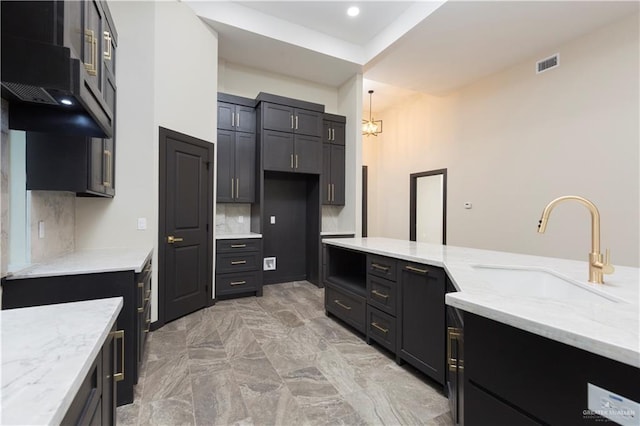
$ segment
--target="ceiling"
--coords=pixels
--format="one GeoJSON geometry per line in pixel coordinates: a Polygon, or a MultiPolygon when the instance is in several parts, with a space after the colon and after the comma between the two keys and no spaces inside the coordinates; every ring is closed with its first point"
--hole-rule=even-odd
{"type": "Polygon", "coordinates": [[[542,58],[558,52],[553,51],[559,44],[640,11],[640,3],[635,1],[419,1],[202,1],[182,0],[219,34],[219,56],[227,61],[336,87],[348,80],[354,73],[362,72],[365,80],[363,111],[369,111],[368,89],[374,89],[373,112],[383,110],[418,92],[439,95],[532,57],[542,58]],[[353,5],[360,6],[361,14],[354,18],[346,16],[346,9],[353,5]]]}

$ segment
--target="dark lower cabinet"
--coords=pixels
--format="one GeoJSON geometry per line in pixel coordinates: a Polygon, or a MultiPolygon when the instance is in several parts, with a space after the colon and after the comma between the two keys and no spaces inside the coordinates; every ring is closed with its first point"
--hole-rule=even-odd
{"type": "Polygon", "coordinates": [[[604,418],[588,412],[587,387],[589,383],[635,401],[640,401],[640,369],[489,319],[465,312],[464,317],[465,349],[464,421],[466,425],[502,425],[535,424],[567,425],[588,424],[599,425],[609,421],[604,418]]]}
{"type": "Polygon", "coordinates": [[[397,359],[407,362],[439,383],[444,385],[445,350],[444,346],[445,340],[445,272],[441,268],[418,264],[408,263],[401,263],[399,267],[399,296],[400,304],[398,312],[399,332],[397,359]]]}
{"type": "Polygon", "coordinates": [[[124,331],[124,361],[121,356],[122,348],[119,343],[116,364],[124,367],[123,379],[117,383],[117,406],[132,403],[134,399],[134,386],[137,382],[150,322],[151,272],[151,261],[149,260],[141,273],[136,274],[133,270],[125,271],[35,278],[4,280],[2,292],[2,309],[17,308],[122,296],[124,300],[123,307],[117,319],[117,328],[124,331]]]}
{"type": "Polygon", "coordinates": [[[215,292],[216,298],[224,298],[239,297],[251,294],[261,297],[263,292],[262,267],[262,239],[256,238],[254,239],[222,239],[216,241],[216,269],[215,292]]]}
{"type": "Polygon", "coordinates": [[[454,424],[459,425],[464,425],[464,402],[465,398],[464,377],[464,333],[463,312],[450,306],[446,306],[447,316],[446,385],[446,389],[448,397],[451,415],[454,424]]]}
{"type": "Polygon", "coordinates": [[[83,380],[61,424],[66,425],[116,425],[116,388],[115,383],[116,377],[116,350],[117,346],[115,336],[117,331],[114,326],[92,364],[87,375],[83,380]]]}

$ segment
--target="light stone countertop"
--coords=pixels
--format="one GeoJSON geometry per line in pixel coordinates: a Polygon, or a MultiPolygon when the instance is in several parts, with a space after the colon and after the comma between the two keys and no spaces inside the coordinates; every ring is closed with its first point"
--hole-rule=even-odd
{"type": "Polygon", "coordinates": [[[323,231],[319,234],[323,237],[339,236],[344,235],[355,235],[355,231],[323,231]]]}
{"type": "Polygon", "coordinates": [[[24,269],[9,274],[5,279],[9,280],[43,277],[86,274],[132,270],[136,273],[141,272],[144,265],[152,254],[152,249],[120,248],[109,248],[107,249],[88,249],[76,251],[59,256],[38,264],[34,264],[24,269]]]}
{"type": "Polygon", "coordinates": [[[241,239],[262,238],[262,234],[250,232],[251,233],[240,233],[220,234],[216,234],[215,238],[217,239],[215,240],[234,239],[241,239]]]}
{"type": "Polygon", "coordinates": [[[0,311],[2,339],[2,379],[1,424],[20,424],[31,425],[60,424],[115,322],[123,304],[122,297],[111,298],[0,311]]]}
{"type": "Polygon", "coordinates": [[[475,314],[636,367],[640,367],[640,268],[617,266],[613,275],[605,275],[605,285],[588,283],[588,262],[468,248],[381,238],[352,238],[348,239],[324,240],[325,244],[444,268],[459,292],[447,294],[445,300],[447,305],[475,314]],[[605,300],[595,302],[570,299],[553,299],[515,294],[504,294],[487,279],[479,274],[473,265],[489,265],[522,268],[535,268],[551,271],[584,284],[598,292],[605,293],[622,300],[618,303],[605,300]]]}

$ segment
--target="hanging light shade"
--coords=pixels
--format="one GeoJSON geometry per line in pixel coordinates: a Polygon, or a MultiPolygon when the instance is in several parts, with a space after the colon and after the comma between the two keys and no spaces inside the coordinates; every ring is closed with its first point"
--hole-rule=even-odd
{"type": "Polygon", "coordinates": [[[370,98],[370,106],[369,110],[370,114],[369,120],[362,120],[362,134],[366,136],[371,135],[376,136],[380,133],[382,133],[382,120],[373,120],[372,115],[372,111],[371,107],[372,103],[372,94],[374,93],[373,89],[368,91],[370,98]]]}

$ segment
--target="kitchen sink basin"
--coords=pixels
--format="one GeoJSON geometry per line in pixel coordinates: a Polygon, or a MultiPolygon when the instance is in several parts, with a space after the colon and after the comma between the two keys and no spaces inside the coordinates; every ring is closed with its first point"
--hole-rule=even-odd
{"type": "Polygon", "coordinates": [[[562,301],[580,301],[602,303],[622,303],[622,300],[591,287],[590,285],[565,277],[552,271],[541,268],[488,265],[472,265],[473,269],[477,272],[479,276],[494,288],[498,294],[541,298],[562,301]]]}

